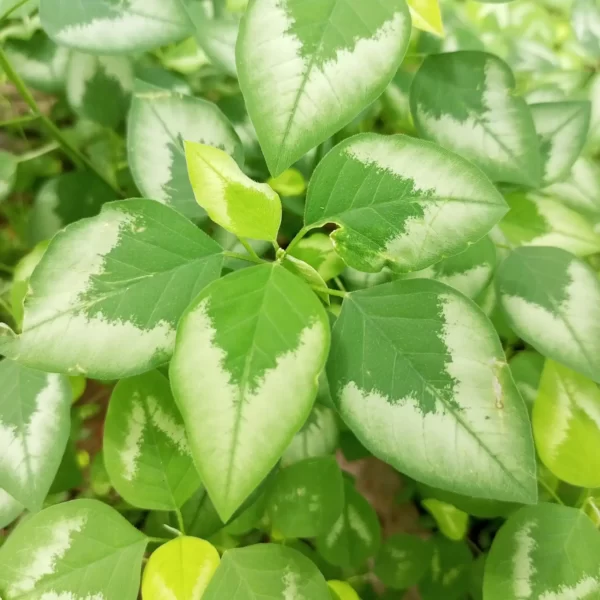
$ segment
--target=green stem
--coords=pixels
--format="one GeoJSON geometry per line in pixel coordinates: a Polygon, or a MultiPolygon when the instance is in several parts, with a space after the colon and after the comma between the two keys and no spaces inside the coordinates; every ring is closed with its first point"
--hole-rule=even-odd
{"type": "Polygon", "coordinates": [[[39,119],[39,115],[28,115],[16,118],[7,120],[0,122],[0,128],[15,126],[20,125],[37,120],[39,119]]]}
{"type": "Polygon", "coordinates": [[[267,262],[255,255],[255,257],[239,253],[227,251],[223,251],[223,255],[227,257],[246,261],[258,264],[263,264],[261,263],[267,262]]]}
{"type": "Polygon", "coordinates": [[[564,505],[564,503],[557,494],[542,478],[538,479],[538,483],[545,489],[556,502],[561,505],[564,505]]]}
{"type": "Polygon", "coordinates": [[[177,519],[179,529],[181,533],[181,534],[185,536],[185,527],[183,517],[180,509],[176,509],[175,511],[177,519]]]}
{"type": "Polygon", "coordinates": [[[248,241],[242,238],[239,238],[240,243],[244,246],[249,255],[255,259],[255,261],[262,261],[248,241]]]}
{"type": "Polygon", "coordinates": [[[20,163],[29,161],[54,151],[60,147],[57,141],[53,141],[37,149],[27,153],[25,153],[17,157],[18,162],[20,163]]]}
{"type": "Polygon", "coordinates": [[[15,11],[29,1],[30,0],[19,0],[19,2],[18,2],[8,9],[1,15],[0,16],[0,22],[4,21],[6,19],[15,11]]]}
{"type": "Polygon", "coordinates": [[[293,249],[300,241],[314,226],[304,226],[296,235],[292,240],[285,250],[286,254],[291,252],[293,249]]]}
{"type": "Polygon", "coordinates": [[[118,195],[122,197],[122,193],[117,186],[100,171],[96,167],[91,161],[66,139],[60,129],[47,116],[43,114],[28,87],[14,69],[3,49],[0,46],[0,65],[23,99],[35,115],[37,115],[46,128],[48,132],[57,142],[62,148],[65,153],[72,161],[76,166],[85,166],[92,171],[115,191],[118,195]]]}
{"type": "Polygon", "coordinates": [[[147,538],[150,542],[161,543],[166,543],[172,541],[170,538],[163,538],[159,537],[147,536],[147,538]]]}
{"type": "Polygon", "coordinates": [[[340,290],[344,292],[347,292],[347,290],[339,277],[335,277],[334,280],[334,281],[340,290]]]}
{"type": "Polygon", "coordinates": [[[326,287],[315,286],[311,286],[312,289],[317,292],[325,293],[329,295],[345,298],[347,294],[348,293],[340,290],[336,290],[326,287]]]}

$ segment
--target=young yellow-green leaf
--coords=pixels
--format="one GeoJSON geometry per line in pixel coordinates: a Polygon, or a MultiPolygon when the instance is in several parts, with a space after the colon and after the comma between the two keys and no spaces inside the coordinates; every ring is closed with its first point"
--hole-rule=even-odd
{"type": "Polygon", "coordinates": [[[421,502],[422,506],[433,516],[441,533],[448,538],[455,541],[460,541],[464,538],[468,530],[469,518],[468,514],[452,505],[434,498],[428,498],[421,502]]]}
{"type": "Polygon", "coordinates": [[[18,162],[16,157],[11,153],[0,150],[0,202],[6,199],[11,192],[16,181],[18,162]]]}
{"type": "Polygon", "coordinates": [[[292,168],[289,168],[280,175],[274,178],[270,178],[267,182],[277,193],[283,196],[300,196],[306,191],[307,183],[302,173],[296,169],[292,168]]]}
{"type": "Polygon", "coordinates": [[[412,24],[417,28],[430,33],[440,36],[444,36],[444,30],[439,0],[407,0],[408,5],[412,19],[412,24]]]}
{"type": "Polygon", "coordinates": [[[0,596],[5,600],[135,600],[138,596],[141,566],[147,542],[147,538],[114,509],[96,500],[81,499],[52,506],[24,520],[0,548],[0,596]]]}
{"type": "MultiPolygon", "coordinates": [[[[315,268],[309,264],[287,253],[280,248],[277,252],[278,258],[282,256],[281,264],[289,271],[306,282],[310,287],[323,288],[327,288],[327,284],[315,268]]],[[[326,306],[330,306],[330,298],[328,292],[314,292],[319,296],[326,306]]]]}
{"type": "Polygon", "coordinates": [[[40,0],[40,18],[44,29],[58,44],[97,54],[108,54],[136,52],[168,44],[190,35],[192,28],[184,9],[177,0],[129,0],[117,2],[110,0],[80,0],[73,2],[62,0],[40,0]]]}
{"type": "Polygon", "coordinates": [[[509,325],[519,336],[542,354],[559,362],[595,381],[600,383],[600,283],[596,274],[588,265],[566,251],[550,247],[524,247],[513,251],[499,267],[496,278],[499,301],[509,325]]]}
{"type": "Polygon", "coordinates": [[[172,388],[186,425],[193,456],[202,479],[222,519],[226,522],[275,465],[294,435],[307,419],[316,395],[318,374],[322,371],[329,347],[329,322],[321,303],[307,285],[278,264],[264,264],[234,272],[206,287],[194,301],[182,319],[178,329],[176,347],[170,368],[172,388]]]}
{"type": "Polygon", "coordinates": [[[431,541],[422,539],[414,535],[402,534],[396,534],[391,536],[383,543],[374,563],[374,571],[377,576],[385,585],[395,589],[404,590],[416,585],[423,576],[430,566],[433,555],[434,546],[431,541]]]}
{"type": "Polygon", "coordinates": [[[440,536],[433,540],[434,548],[429,570],[419,583],[419,589],[421,600],[463,600],[467,594],[470,582],[470,576],[473,560],[472,554],[465,542],[455,542],[440,536]]]}
{"type": "Polygon", "coordinates": [[[450,53],[428,55],[416,76],[411,87],[411,111],[418,130],[422,136],[454,151],[468,159],[481,168],[494,181],[517,183],[537,187],[542,177],[539,143],[530,110],[524,100],[515,94],[515,78],[508,65],[496,56],[482,52],[463,51],[450,53]]]}
{"type": "Polygon", "coordinates": [[[368,450],[400,471],[419,481],[460,494],[489,499],[530,503],[536,501],[537,493],[534,447],[527,410],[513,382],[500,341],[491,323],[474,303],[452,288],[435,281],[417,279],[396,282],[348,294],[333,330],[328,375],[333,397],[344,421],[368,450]]]}
{"type": "Polygon", "coordinates": [[[362,566],[368,558],[375,556],[379,549],[381,541],[381,529],[377,514],[371,505],[355,488],[351,481],[344,480],[344,502],[343,511],[329,530],[318,537],[316,541],[317,550],[329,564],[346,568],[357,568],[362,566]]]}
{"type": "Polygon", "coordinates": [[[378,0],[371,6],[360,0],[326,0],[316,3],[311,0],[253,0],[243,17],[236,49],[236,58],[240,83],[250,117],[255,127],[271,174],[276,177],[310,150],[342,128],[381,95],[400,65],[409,42],[411,21],[405,0],[378,0]]]}
{"type": "Polygon", "coordinates": [[[346,266],[343,260],[335,250],[330,236],[323,233],[316,233],[308,237],[301,239],[292,249],[288,255],[299,259],[314,267],[325,282],[340,275],[344,270],[346,266]]]}
{"type": "Polygon", "coordinates": [[[199,218],[205,213],[195,201],[187,170],[183,139],[220,148],[232,156],[239,163],[243,163],[243,152],[240,140],[228,120],[215,104],[203,99],[161,88],[138,80],[135,85],[128,121],[127,148],[130,167],[137,186],[145,196],[171,206],[189,218],[199,218]]]}
{"type": "Polygon", "coordinates": [[[249,547],[229,550],[224,554],[220,565],[201,600],[331,600],[329,589],[323,576],[312,562],[298,551],[277,544],[260,544],[249,547]]]}
{"type": "Polygon", "coordinates": [[[509,518],[496,535],[486,562],[484,581],[484,600],[592,600],[600,596],[600,578],[598,566],[600,559],[600,534],[586,515],[577,509],[553,504],[542,504],[523,508],[509,518]]]}
{"type": "Polygon", "coordinates": [[[351,585],[344,581],[334,580],[329,580],[327,584],[331,592],[332,600],[360,600],[359,596],[351,585]]]}
{"type": "Polygon", "coordinates": [[[172,540],[160,547],[152,553],[144,571],[142,586],[142,600],[201,600],[220,562],[220,556],[216,549],[207,541],[193,537],[182,536],[172,540]]]}
{"type": "Polygon", "coordinates": [[[231,156],[222,150],[207,145],[185,141],[185,152],[189,177],[197,203],[205,210],[211,219],[226,230],[239,237],[270,241],[275,240],[281,223],[282,213],[281,201],[277,193],[267,184],[257,183],[245,175],[231,156]]]}
{"type": "Polygon", "coordinates": [[[136,377],[121,380],[115,387],[111,397],[105,424],[103,446],[106,470],[115,489],[127,502],[137,507],[155,510],[174,510],[180,508],[200,486],[200,480],[193,463],[183,421],[173,398],[167,378],[158,371],[152,371],[136,377]]]}
{"type": "Polygon", "coordinates": [[[4,326],[1,331],[0,352],[31,367],[70,374],[84,374],[96,379],[113,379],[130,376],[152,369],[168,361],[172,353],[178,320],[192,298],[208,283],[221,275],[222,255],[221,247],[184,217],[168,207],[151,200],[126,200],[105,204],[100,215],[71,224],[55,236],[30,280],[30,293],[26,299],[22,334],[18,336],[4,326]]]}
{"type": "Polygon", "coordinates": [[[280,470],[275,477],[273,486],[268,495],[267,508],[272,527],[286,538],[309,538],[328,532],[341,513],[344,506],[344,485],[341,471],[334,457],[310,458],[280,470]]]}
{"type": "Polygon", "coordinates": [[[543,371],[538,394],[534,405],[532,419],[534,436],[539,456],[548,469],[561,480],[576,486],[592,488],[600,487],[600,454],[597,450],[600,446],[600,390],[596,384],[585,377],[551,360],[547,360],[543,371]]]}
{"type": "Polygon", "coordinates": [[[7,492],[0,488],[0,528],[4,528],[15,520],[24,510],[24,506],[7,493],[7,492]]]}
{"type": "Polygon", "coordinates": [[[483,238],[508,210],[504,200],[484,174],[466,160],[432,143],[401,135],[387,136],[372,134],[359,134],[339,144],[320,162],[310,182],[305,212],[305,223],[316,228],[332,221],[340,226],[331,235],[335,248],[348,265],[362,271],[379,272],[385,265],[402,273],[423,269],[446,257],[467,250],[468,244],[483,238]]]}
{"type": "Polygon", "coordinates": [[[539,246],[553,246],[567,251],[579,256],[585,256],[600,252],[600,232],[596,232],[588,219],[563,205],[558,199],[543,196],[533,193],[514,192],[505,196],[506,201],[511,209],[500,223],[499,228],[509,245],[513,247],[522,245],[539,246]]]}
{"type": "Polygon", "coordinates": [[[543,183],[545,185],[562,180],[570,172],[571,168],[583,149],[590,124],[591,107],[589,102],[552,102],[535,104],[530,107],[536,130],[540,139],[540,149],[542,161],[543,183]]]}
{"type": "Polygon", "coordinates": [[[7,359],[0,361],[0,468],[0,487],[30,510],[40,510],[59,467],[69,436],[70,424],[71,391],[67,378],[61,375],[35,371],[7,359]]]}

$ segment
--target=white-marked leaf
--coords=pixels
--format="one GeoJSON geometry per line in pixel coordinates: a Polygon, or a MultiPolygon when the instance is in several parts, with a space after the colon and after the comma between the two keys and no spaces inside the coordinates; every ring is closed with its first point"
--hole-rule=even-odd
{"type": "Polygon", "coordinates": [[[75,52],[71,54],[68,64],[67,72],[66,93],[70,106],[79,116],[92,121],[106,127],[113,128],[120,124],[125,116],[129,103],[134,81],[133,65],[128,58],[116,56],[94,56],[75,52]]]}
{"type": "Polygon", "coordinates": [[[58,470],[68,439],[70,426],[71,389],[67,378],[61,375],[45,373],[28,368],[9,360],[2,360],[0,364],[0,466],[0,487],[7,492],[16,500],[31,510],[40,510],[58,470]]]}
{"type": "Polygon", "coordinates": [[[527,411],[510,374],[501,343],[491,323],[474,303],[448,286],[429,280],[396,281],[347,295],[332,334],[332,349],[328,366],[328,375],[333,397],[345,422],[368,450],[400,471],[426,484],[464,495],[503,501],[535,502],[537,495],[534,448],[527,411]]]}
{"type": "Polygon", "coordinates": [[[2,489],[0,489],[0,528],[4,528],[15,520],[24,510],[24,506],[2,489]]]}
{"type": "Polygon", "coordinates": [[[106,470],[115,489],[127,502],[137,507],[156,510],[173,510],[181,507],[200,486],[201,482],[193,464],[183,421],[173,398],[167,378],[158,371],[152,371],[139,376],[121,380],[114,389],[110,401],[104,429],[104,453],[106,470]]]}
{"type": "Polygon", "coordinates": [[[504,200],[484,174],[466,160],[434,144],[401,135],[385,136],[374,134],[360,134],[337,145],[319,164],[310,182],[305,212],[305,224],[317,227],[329,222],[335,222],[340,226],[331,236],[336,249],[348,265],[362,271],[379,272],[385,265],[400,272],[420,270],[446,257],[466,250],[469,243],[481,239],[508,211],[504,200]]]}
{"type": "Polygon", "coordinates": [[[346,265],[341,257],[336,253],[331,239],[328,235],[321,233],[316,233],[308,237],[301,239],[293,248],[289,255],[293,256],[305,262],[317,270],[318,274],[322,277],[324,281],[328,281],[340,275],[344,270],[346,265]]]}
{"type": "Polygon", "coordinates": [[[306,153],[347,124],[382,93],[393,77],[405,53],[410,37],[411,21],[405,0],[376,0],[372,6],[360,0],[323,0],[317,4],[308,0],[253,0],[242,20],[236,51],[237,63],[240,85],[271,174],[277,176],[306,153]]]}
{"type": "Polygon", "coordinates": [[[280,470],[275,476],[273,486],[268,495],[267,510],[273,528],[285,538],[301,538],[314,537],[329,531],[342,512],[344,505],[344,485],[341,471],[334,456],[328,457],[310,458],[280,470]]]}
{"type": "Polygon", "coordinates": [[[0,548],[0,596],[5,600],[135,600],[138,596],[141,566],[147,539],[114,509],[96,500],[81,499],[52,506],[24,520],[0,548]]]}
{"type": "Polygon", "coordinates": [[[421,504],[433,517],[441,533],[446,537],[454,541],[458,541],[463,540],[468,531],[469,517],[467,513],[457,508],[453,505],[434,498],[423,499],[421,504]]]}
{"type": "Polygon", "coordinates": [[[362,566],[368,558],[375,556],[379,549],[381,541],[381,529],[377,514],[371,505],[355,488],[351,481],[344,480],[344,502],[343,511],[329,530],[317,538],[316,543],[317,549],[326,561],[333,565],[345,568],[357,568],[362,566]]]}
{"type": "Polygon", "coordinates": [[[428,569],[432,559],[434,547],[431,541],[425,540],[416,536],[401,533],[390,536],[382,545],[374,563],[374,571],[378,578],[387,586],[400,590],[404,590],[416,585],[428,569]]]}
{"type": "Polygon", "coordinates": [[[0,202],[6,199],[13,189],[16,180],[18,161],[14,155],[8,152],[0,151],[0,202]]]}
{"type": "Polygon", "coordinates": [[[596,59],[600,58],[600,2],[597,0],[574,0],[572,8],[572,23],[574,32],[578,40],[587,54],[591,57],[596,59]]]}
{"type": "Polygon", "coordinates": [[[457,152],[477,165],[495,181],[510,182],[537,187],[542,179],[539,144],[530,110],[525,101],[515,94],[515,78],[509,67],[499,57],[482,52],[464,51],[454,53],[434,54],[427,57],[414,79],[411,89],[411,110],[418,130],[421,135],[457,152]]]}
{"type": "Polygon", "coordinates": [[[57,177],[46,180],[36,195],[31,213],[29,226],[31,239],[35,243],[52,238],[55,233],[67,225],[80,219],[97,215],[104,203],[116,199],[116,193],[103,181],[89,171],[76,171],[63,174],[57,177]]]}
{"type": "Polygon", "coordinates": [[[75,2],[68,0],[40,0],[40,15],[43,28],[58,44],[97,54],[111,54],[141,51],[174,42],[185,37],[191,33],[192,28],[186,13],[178,0],[79,0],[75,2]]]}
{"type": "Polygon", "coordinates": [[[129,160],[133,176],[138,187],[145,196],[169,205],[189,217],[201,217],[204,213],[195,200],[188,176],[184,148],[184,139],[220,148],[232,156],[239,164],[244,160],[241,143],[231,124],[215,104],[208,101],[154,86],[137,80],[128,121],[128,132],[127,139],[129,160]]]}
{"type": "Polygon", "coordinates": [[[208,286],[194,301],[182,319],[178,329],[176,346],[170,369],[172,387],[189,434],[192,453],[202,479],[222,519],[226,522],[273,467],[309,415],[317,390],[317,378],[323,368],[329,347],[329,322],[321,303],[307,285],[278,264],[265,264],[234,272],[208,286]]]}
{"type": "Polygon", "coordinates": [[[564,250],[550,247],[524,247],[513,251],[499,267],[496,278],[499,301],[509,324],[516,334],[541,353],[600,383],[600,283],[596,274],[589,266],[564,250]]]}
{"type": "Polygon", "coordinates": [[[440,536],[433,539],[434,547],[433,555],[428,572],[419,584],[420,596],[422,600],[462,600],[466,597],[470,582],[470,574],[473,561],[473,556],[466,543],[452,541],[440,536]]]}
{"type": "Polygon", "coordinates": [[[268,184],[256,182],[246,176],[232,157],[222,150],[208,145],[187,141],[184,145],[189,178],[197,202],[207,213],[211,219],[226,230],[239,237],[270,241],[276,240],[282,216],[282,208],[279,196],[268,184]]]}
{"type": "Polygon", "coordinates": [[[600,251],[600,232],[596,232],[588,219],[563,205],[560,200],[532,193],[515,192],[504,197],[511,209],[501,222],[499,228],[509,245],[513,247],[524,245],[533,246],[553,246],[567,251],[579,256],[586,256],[600,251]]]}
{"type": "Polygon", "coordinates": [[[444,29],[442,21],[442,17],[439,0],[407,0],[408,5],[412,19],[412,24],[417,28],[430,33],[440,36],[444,36],[444,29]]]}
{"type": "Polygon", "coordinates": [[[577,509],[553,504],[542,504],[523,508],[509,518],[496,535],[486,562],[484,581],[484,600],[593,600],[600,594],[600,534],[586,515],[577,509]]]}
{"type": "Polygon", "coordinates": [[[206,284],[219,277],[222,263],[221,247],[176,211],[151,200],[126,200],[105,204],[99,216],[72,223],[56,235],[30,280],[30,293],[26,299],[22,334],[16,337],[4,326],[0,340],[0,352],[32,367],[71,374],[86,374],[91,378],[112,379],[134,375],[154,368],[168,361],[173,349],[177,322],[190,301],[206,284]]]}
{"type": "Polygon", "coordinates": [[[600,390],[595,383],[583,376],[551,360],[547,360],[542,375],[536,400],[533,409],[532,419],[534,436],[539,456],[548,469],[561,480],[576,486],[592,488],[600,487],[600,454],[597,450],[600,446],[600,390]]]}
{"type": "Polygon", "coordinates": [[[434,279],[452,287],[472,299],[476,298],[487,286],[491,280],[496,264],[496,250],[494,244],[488,236],[469,246],[466,251],[441,261],[423,270],[404,275],[404,278],[434,279]]]}
{"type": "Polygon", "coordinates": [[[589,102],[582,102],[571,101],[567,102],[551,102],[534,104],[530,107],[536,130],[540,139],[540,148],[542,163],[542,184],[546,185],[564,179],[568,174],[584,147],[590,123],[591,111],[591,106],[589,102]]]}
{"type": "Polygon", "coordinates": [[[142,586],[142,594],[143,600],[200,600],[220,563],[220,557],[218,551],[207,541],[193,537],[181,536],[163,545],[153,552],[144,571],[142,586]]]}
{"type": "Polygon", "coordinates": [[[295,600],[331,600],[329,589],[323,576],[312,562],[298,551],[277,544],[259,544],[254,546],[239,549],[229,550],[224,554],[221,563],[201,600],[295,600]]]}
{"type": "Polygon", "coordinates": [[[358,595],[352,586],[348,583],[344,581],[335,580],[331,580],[326,583],[330,589],[332,596],[332,600],[360,600],[358,595]]]}
{"type": "Polygon", "coordinates": [[[29,41],[16,39],[7,41],[5,51],[12,65],[27,84],[35,89],[50,93],[60,92],[64,88],[69,56],[69,52],[66,48],[58,46],[41,31],[36,31],[29,41]]]}

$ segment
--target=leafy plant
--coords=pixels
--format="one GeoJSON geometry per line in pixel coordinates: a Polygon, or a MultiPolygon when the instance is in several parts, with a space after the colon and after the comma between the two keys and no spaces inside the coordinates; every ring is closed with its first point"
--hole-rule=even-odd
{"type": "Polygon", "coordinates": [[[0,0],[0,275],[0,599],[8,600],[149,600],[588,600],[600,598],[600,2],[596,0],[319,0],[0,0]]]}

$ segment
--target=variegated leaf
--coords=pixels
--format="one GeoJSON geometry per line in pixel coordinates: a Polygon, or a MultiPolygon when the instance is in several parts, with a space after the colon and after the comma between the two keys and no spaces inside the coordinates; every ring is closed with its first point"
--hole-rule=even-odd
{"type": "Polygon", "coordinates": [[[592,600],[600,595],[600,534],[587,516],[577,509],[553,504],[541,504],[537,506],[523,508],[511,516],[498,532],[486,561],[483,594],[484,600],[592,600]]]}
{"type": "Polygon", "coordinates": [[[128,120],[128,130],[127,141],[130,166],[137,185],[144,195],[171,206],[188,217],[200,217],[205,213],[196,203],[188,176],[183,141],[187,140],[217,147],[231,155],[239,163],[243,162],[243,151],[239,138],[223,113],[211,102],[137,81],[128,120]]]}
{"type": "Polygon", "coordinates": [[[377,576],[385,585],[395,589],[404,590],[416,585],[424,575],[432,561],[434,548],[432,540],[425,540],[415,535],[401,533],[390,536],[383,544],[374,562],[374,571],[377,576]]]}
{"type": "Polygon", "coordinates": [[[134,600],[138,597],[141,565],[148,539],[116,511],[107,505],[96,500],[81,499],[52,506],[30,517],[21,524],[0,548],[0,596],[5,600],[134,600]]]}
{"type": "Polygon", "coordinates": [[[442,599],[455,600],[463,599],[467,596],[470,584],[471,572],[473,561],[473,554],[465,542],[457,542],[449,540],[442,536],[437,536],[432,540],[434,545],[433,554],[428,571],[419,584],[419,589],[421,600],[438,600],[442,599]]]}
{"type": "Polygon", "coordinates": [[[192,453],[202,479],[222,519],[226,522],[270,471],[309,415],[317,390],[317,378],[323,367],[329,347],[329,322],[321,304],[307,285],[278,264],[265,264],[233,272],[208,286],[194,301],[184,316],[178,329],[176,348],[170,368],[171,384],[189,434],[192,453]]]}
{"type": "Polygon", "coordinates": [[[4,528],[15,520],[24,510],[24,506],[7,493],[7,492],[0,488],[0,528],[4,528]]]}
{"type": "Polygon", "coordinates": [[[483,52],[463,51],[428,56],[415,77],[411,89],[411,109],[418,131],[422,136],[456,152],[473,162],[489,175],[493,181],[510,182],[537,187],[542,179],[539,144],[530,110],[524,100],[515,94],[515,78],[509,67],[498,57],[483,52]]]}
{"type": "Polygon", "coordinates": [[[332,349],[328,365],[328,375],[333,397],[345,422],[368,450],[400,471],[419,481],[457,493],[482,498],[530,503],[536,501],[537,493],[534,448],[527,411],[511,377],[501,344],[492,325],[477,306],[452,288],[431,280],[412,280],[395,282],[347,295],[333,330],[332,349]]]}
{"type": "Polygon", "coordinates": [[[348,265],[363,271],[378,272],[386,265],[400,273],[423,269],[445,257],[465,251],[469,244],[482,238],[508,211],[504,200],[482,172],[464,159],[434,144],[401,135],[385,136],[374,134],[360,134],[339,144],[321,161],[310,182],[305,212],[305,224],[315,227],[334,221],[340,227],[331,234],[335,248],[348,265]]]}
{"type": "Polygon", "coordinates": [[[566,251],[550,247],[524,247],[513,251],[499,267],[497,275],[497,285],[499,301],[509,324],[518,335],[542,354],[600,383],[600,283],[596,274],[589,266],[566,251]]]}
{"type": "Polygon", "coordinates": [[[574,32],[578,40],[587,54],[592,58],[596,59],[600,58],[600,3],[596,0],[575,0],[571,8],[572,23],[574,32]]]}
{"type": "Polygon", "coordinates": [[[311,149],[328,138],[355,117],[381,94],[399,67],[409,42],[411,21],[405,0],[376,0],[372,7],[361,0],[324,0],[316,4],[310,0],[253,0],[242,20],[236,51],[239,79],[249,113],[256,130],[271,174],[277,176],[311,149]]]}
{"type": "Polygon", "coordinates": [[[50,371],[87,375],[99,379],[114,379],[144,372],[169,361],[173,348],[178,320],[190,301],[207,283],[219,277],[222,263],[221,248],[204,233],[172,209],[150,200],[127,200],[105,204],[100,215],[71,224],[55,236],[31,278],[29,294],[26,299],[22,335],[16,336],[4,326],[0,340],[0,352],[29,366],[50,371]]]}
{"type": "Polygon", "coordinates": [[[40,510],[59,467],[69,437],[70,425],[71,389],[67,378],[61,375],[45,373],[28,368],[9,360],[2,360],[0,364],[0,466],[0,487],[16,500],[31,510],[40,510]]]}
{"type": "Polygon", "coordinates": [[[103,447],[105,466],[115,490],[128,502],[137,507],[156,510],[174,510],[180,508],[200,486],[200,480],[193,463],[183,421],[173,398],[167,378],[158,371],[152,371],[136,377],[121,380],[113,390],[105,422],[103,447]]]}

